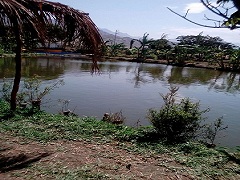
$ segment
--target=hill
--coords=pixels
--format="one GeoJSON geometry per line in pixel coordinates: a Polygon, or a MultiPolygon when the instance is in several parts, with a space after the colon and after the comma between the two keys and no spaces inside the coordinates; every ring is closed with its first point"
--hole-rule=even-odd
{"type": "MultiPolygon", "coordinates": [[[[104,42],[109,41],[110,41],[109,44],[114,43],[114,39],[116,44],[122,43],[128,48],[130,47],[130,43],[132,39],[141,39],[138,37],[133,37],[130,35],[126,33],[118,32],[120,31],[114,32],[113,32],[107,29],[100,29],[100,33],[104,41],[104,42]]],[[[134,44],[137,45],[137,44],[138,43],[134,44]]]]}

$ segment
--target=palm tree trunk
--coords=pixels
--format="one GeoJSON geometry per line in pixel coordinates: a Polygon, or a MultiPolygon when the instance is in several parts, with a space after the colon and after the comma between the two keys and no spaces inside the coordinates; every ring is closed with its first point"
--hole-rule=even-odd
{"type": "Polygon", "coordinates": [[[21,63],[22,57],[21,58],[22,47],[22,43],[21,36],[18,25],[17,27],[14,28],[16,39],[17,46],[16,47],[15,64],[15,75],[14,82],[11,94],[11,99],[10,103],[11,107],[11,110],[15,111],[17,106],[16,101],[17,93],[19,89],[19,86],[21,78],[21,63]]]}

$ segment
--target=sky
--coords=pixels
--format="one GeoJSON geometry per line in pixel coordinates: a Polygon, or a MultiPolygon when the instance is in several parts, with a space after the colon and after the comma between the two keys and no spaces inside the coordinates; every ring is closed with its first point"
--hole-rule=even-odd
{"type": "Polygon", "coordinates": [[[148,33],[150,38],[159,39],[162,34],[166,34],[168,39],[174,39],[181,35],[196,35],[203,32],[203,35],[209,35],[213,37],[217,36],[228,42],[240,45],[240,30],[218,29],[200,27],[189,22],[169,11],[167,6],[183,16],[189,9],[187,17],[192,20],[203,24],[214,25],[214,23],[205,19],[204,15],[210,18],[220,20],[220,17],[214,15],[201,4],[199,0],[148,0],[150,1],[142,0],[48,0],[68,5],[76,9],[86,12],[97,26],[99,28],[105,28],[114,32],[117,30],[135,37],[142,37],[144,33],[148,33]]]}

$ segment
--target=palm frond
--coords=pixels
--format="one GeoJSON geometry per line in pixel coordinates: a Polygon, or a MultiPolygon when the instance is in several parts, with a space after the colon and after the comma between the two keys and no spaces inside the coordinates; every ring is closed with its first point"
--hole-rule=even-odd
{"type": "Polygon", "coordinates": [[[64,43],[76,43],[77,40],[84,48],[88,49],[92,53],[98,53],[100,46],[104,43],[97,27],[88,15],[88,14],[70,7],[66,5],[59,3],[41,0],[0,0],[0,27],[12,27],[17,25],[22,32],[24,27],[30,32],[38,37],[43,42],[44,39],[46,39],[46,25],[53,24],[57,25],[66,31],[67,36],[64,43]]]}

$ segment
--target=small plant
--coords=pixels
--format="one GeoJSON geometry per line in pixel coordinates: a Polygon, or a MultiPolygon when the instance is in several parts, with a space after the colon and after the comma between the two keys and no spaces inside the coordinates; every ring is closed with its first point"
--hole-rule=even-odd
{"type": "MultiPolygon", "coordinates": [[[[34,76],[33,78],[26,78],[23,82],[23,84],[21,88],[20,86],[20,90],[17,95],[17,101],[19,106],[21,107],[25,107],[28,105],[26,104],[31,104],[33,108],[41,109],[40,108],[41,102],[44,96],[45,96],[55,89],[56,87],[57,89],[60,85],[64,85],[64,84],[63,80],[59,80],[55,82],[51,85],[44,88],[42,88],[42,80],[40,80],[38,76],[34,76]]],[[[2,99],[8,102],[10,102],[11,95],[11,91],[13,84],[13,82],[12,81],[8,81],[5,79],[4,78],[2,88],[0,91],[2,95],[2,99]]]]}
{"type": "Polygon", "coordinates": [[[152,109],[149,110],[148,117],[150,121],[158,132],[158,134],[169,142],[182,142],[187,141],[193,139],[197,137],[197,133],[201,130],[202,126],[201,124],[204,118],[203,119],[202,115],[209,110],[207,109],[201,112],[200,108],[200,104],[191,102],[189,98],[182,99],[180,103],[176,103],[175,100],[176,93],[179,88],[175,87],[170,87],[170,92],[165,95],[161,95],[164,101],[164,105],[162,107],[159,111],[152,109]]]}
{"type": "Polygon", "coordinates": [[[213,146],[211,147],[215,146],[214,142],[216,138],[220,131],[226,130],[229,127],[227,126],[223,126],[223,122],[222,117],[217,119],[213,122],[215,123],[209,124],[211,125],[206,126],[205,133],[206,140],[207,138],[210,142],[209,146],[213,146]]]}
{"type": "Polygon", "coordinates": [[[105,121],[115,124],[123,124],[126,118],[123,116],[122,111],[118,111],[120,112],[112,113],[105,113],[102,120],[105,121]]]}
{"type": "Polygon", "coordinates": [[[40,80],[38,76],[34,76],[33,78],[29,78],[24,80],[24,84],[23,87],[25,90],[28,96],[30,101],[36,100],[40,100],[46,95],[50,93],[54,89],[59,87],[59,85],[64,85],[64,84],[63,80],[59,80],[55,82],[51,85],[46,87],[42,90],[41,89],[42,84],[42,80],[40,80]]]}
{"type": "Polygon", "coordinates": [[[62,107],[61,108],[61,113],[68,116],[71,112],[71,111],[68,106],[69,106],[70,100],[63,99],[59,99],[58,102],[61,103],[62,107]]]}
{"type": "Polygon", "coordinates": [[[43,97],[50,93],[52,91],[56,88],[57,88],[61,85],[65,85],[64,84],[63,80],[59,80],[55,82],[51,85],[46,87],[42,90],[41,89],[42,84],[42,80],[40,80],[38,76],[34,76],[33,78],[29,78],[24,80],[23,89],[24,92],[28,98],[27,102],[31,102],[33,108],[37,108],[40,109],[40,105],[43,97]]]}

